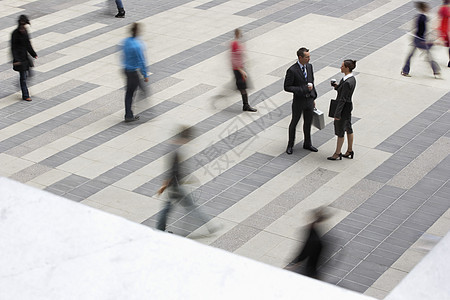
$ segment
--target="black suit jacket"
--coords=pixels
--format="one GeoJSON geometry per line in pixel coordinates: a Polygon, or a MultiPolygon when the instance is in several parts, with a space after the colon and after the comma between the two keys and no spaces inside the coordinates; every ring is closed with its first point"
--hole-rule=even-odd
{"type": "Polygon", "coordinates": [[[356,80],[354,76],[352,76],[345,80],[341,79],[340,83],[336,86],[335,85],[335,90],[337,90],[337,96],[336,100],[338,101],[334,115],[335,118],[342,119],[351,119],[351,112],[353,107],[352,102],[352,95],[355,89],[356,85],[356,80]]]}
{"type": "Polygon", "coordinates": [[[308,104],[317,98],[317,93],[314,85],[312,90],[310,92],[308,88],[308,83],[314,83],[314,78],[313,69],[312,65],[308,63],[306,66],[307,75],[307,79],[306,81],[298,61],[287,70],[285,79],[284,84],[284,90],[288,92],[293,92],[293,101],[301,101],[308,104]]]}

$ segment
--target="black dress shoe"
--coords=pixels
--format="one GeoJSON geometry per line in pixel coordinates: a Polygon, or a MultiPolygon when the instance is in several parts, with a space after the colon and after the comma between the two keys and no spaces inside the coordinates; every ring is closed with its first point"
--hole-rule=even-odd
{"type": "Polygon", "coordinates": [[[141,118],[139,116],[135,116],[132,118],[125,118],[125,122],[131,122],[139,120],[141,118]]]}
{"type": "Polygon", "coordinates": [[[289,156],[290,155],[293,153],[293,147],[291,146],[287,146],[286,152],[289,156]]]}
{"type": "Polygon", "coordinates": [[[244,105],[246,106],[243,106],[243,111],[256,112],[257,112],[257,109],[254,108],[248,105],[244,105]]]}
{"type": "Polygon", "coordinates": [[[309,150],[313,152],[318,152],[318,149],[311,145],[311,146],[304,147],[306,146],[302,147],[307,150],[309,150]]]}

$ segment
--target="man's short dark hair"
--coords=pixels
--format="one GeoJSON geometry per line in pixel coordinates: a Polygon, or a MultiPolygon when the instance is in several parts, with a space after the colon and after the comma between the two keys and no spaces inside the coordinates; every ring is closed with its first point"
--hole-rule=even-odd
{"type": "Polygon", "coordinates": [[[423,12],[428,8],[428,4],[426,2],[422,1],[416,1],[415,3],[415,7],[419,10],[423,12]]]}
{"type": "Polygon", "coordinates": [[[305,52],[309,52],[309,49],[308,49],[304,47],[300,48],[297,52],[297,57],[302,57],[302,59],[305,55],[305,52]]]}
{"type": "Polygon", "coordinates": [[[138,33],[139,28],[139,24],[137,23],[133,23],[131,27],[131,30],[130,30],[133,37],[136,37],[138,33]]]}

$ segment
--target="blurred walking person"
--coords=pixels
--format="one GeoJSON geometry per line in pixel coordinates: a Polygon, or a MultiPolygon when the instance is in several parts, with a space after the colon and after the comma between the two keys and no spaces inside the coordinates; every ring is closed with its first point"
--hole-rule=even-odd
{"type": "Polygon", "coordinates": [[[304,275],[317,279],[318,279],[318,272],[317,272],[320,256],[323,250],[324,246],[321,239],[320,228],[320,223],[324,221],[327,217],[324,213],[323,209],[321,208],[315,210],[312,214],[313,219],[312,223],[308,226],[308,237],[304,246],[301,250],[299,254],[292,262],[293,265],[289,266],[288,269],[295,270],[295,266],[301,262],[307,259],[304,275]]]}
{"type": "Polygon", "coordinates": [[[148,77],[143,43],[138,39],[139,31],[139,24],[134,22],[131,26],[131,37],[126,38],[123,42],[123,49],[122,57],[127,83],[125,98],[125,122],[132,122],[138,120],[140,116],[135,116],[132,111],[132,103],[134,95],[138,87],[144,89],[140,80],[138,71],[142,74],[145,82],[148,82],[148,77]]]}
{"type": "Polygon", "coordinates": [[[27,79],[31,74],[31,69],[34,65],[32,60],[29,55],[35,59],[37,59],[37,55],[32,46],[30,40],[26,27],[26,25],[30,25],[30,21],[26,15],[20,15],[18,22],[18,27],[13,31],[11,39],[11,50],[13,58],[13,70],[18,71],[20,75],[20,84],[22,95],[22,99],[26,101],[32,101],[28,90],[27,83],[27,79]]]}
{"type": "Polygon", "coordinates": [[[235,39],[231,43],[231,62],[236,81],[237,88],[240,92],[242,97],[243,107],[243,111],[256,112],[257,110],[249,105],[248,100],[248,95],[246,90],[247,88],[247,82],[248,76],[244,69],[244,45],[240,41],[242,34],[240,29],[235,29],[234,33],[235,39]]]}
{"type": "MultiPolygon", "coordinates": [[[[168,177],[158,191],[158,195],[162,194],[167,188],[168,194],[168,199],[165,203],[157,224],[157,229],[164,231],[166,230],[168,216],[175,205],[180,204],[195,218],[202,221],[202,223],[207,223],[209,220],[208,216],[202,213],[194,201],[191,194],[187,192],[183,185],[183,180],[186,180],[188,174],[183,173],[184,168],[179,167],[182,156],[179,149],[180,147],[188,142],[192,139],[192,129],[187,127],[183,127],[177,137],[175,138],[174,143],[176,148],[173,152],[170,159],[170,168],[168,177]]],[[[214,232],[217,228],[207,225],[207,228],[210,233],[214,232]]]]}
{"type": "Polygon", "coordinates": [[[415,7],[419,10],[419,14],[416,20],[416,29],[413,42],[413,47],[406,60],[404,67],[402,68],[401,75],[408,77],[410,77],[410,69],[411,59],[417,49],[421,49],[426,51],[427,58],[433,71],[434,76],[436,77],[440,76],[440,69],[437,63],[433,59],[431,55],[430,48],[432,47],[432,43],[427,41],[425,36],[427,31],[427,27],[426,26],[427,22],[427,18],[426,14],[429,10],[428,3],[420,1],[421,2],[415,2],[415,7]]]}
{"type": "Polygon", "coordinates": [[[449,53],[449,61],[447,66],[450,67],[450,29],[449,25],[450,11],[450,0],[444,0],[443,3],[438,12],[438,16],[440,20],[440,24],[439,29],[440,37],[443,41],[445,47],[448,47],[449,53]]]}

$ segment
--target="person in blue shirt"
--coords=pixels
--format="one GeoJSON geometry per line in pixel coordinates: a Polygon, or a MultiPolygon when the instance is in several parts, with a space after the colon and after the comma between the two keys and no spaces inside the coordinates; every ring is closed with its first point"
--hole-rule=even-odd
{"type": "Polygon", "coordinates": [[[134,94],[139,86],[142,86],[139,76],[138,71],[143,75],[145,82],[148,82],[148,77],[144,52],[144,48],[142,42],[137,38],[139,31],[139,23],[133,23],[131,29],[132,36],[127,38],[123,42],[123,53],[122,58],[127,81],[127,85],[125,97],[125,122],[130,122],[138,120],[139,116],[134,115],[131,108],[134,94]]]}

